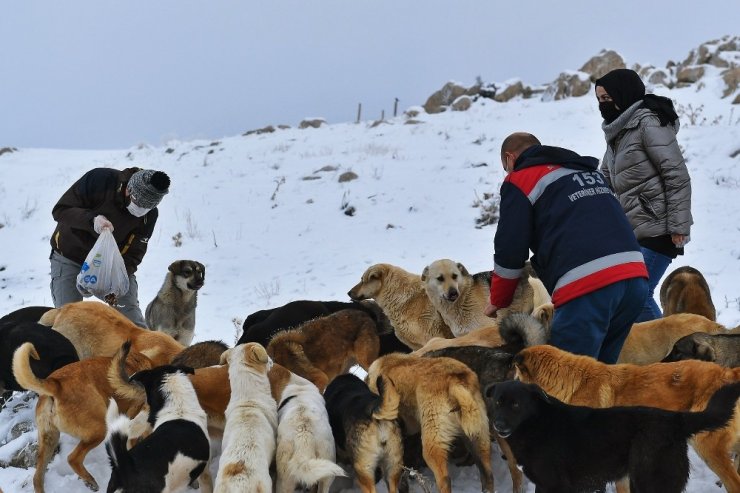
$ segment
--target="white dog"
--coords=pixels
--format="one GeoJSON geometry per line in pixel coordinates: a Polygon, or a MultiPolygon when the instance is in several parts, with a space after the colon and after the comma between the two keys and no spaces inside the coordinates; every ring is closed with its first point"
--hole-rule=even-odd
{"type": "Polygon", "coordinates": [[[267,373],[272,363],[263,346],[257,343],[247,343],[225,351],[221,356],[221,364],[228,363],[231,392],[230,400],[225,412],[226,423],[222,443],[222,452],[215,487],[215,493],[272,492],[272,483],[269,468],[274,456],[276,447],[277,405],[271,394],[267,373]]]}
{"type": "Polygon", "coordinates": [[[273,396],[278,404],[277,452],[276,457],[277,479],[276,493],[293,493],[299,484],[310,487],[318,484],[318,493],[328,493],[335,476],[346,476],[345,471],[335,463],[336,454],[334,441],[324,400],[318,388],[308,380],[291,372],[282,366],[275,364],[269,372],[269,376],[273,396]]]}

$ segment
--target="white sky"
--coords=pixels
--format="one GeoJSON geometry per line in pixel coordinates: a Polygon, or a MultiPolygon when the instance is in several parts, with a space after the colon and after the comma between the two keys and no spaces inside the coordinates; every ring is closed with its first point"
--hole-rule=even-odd
{"type": "Polygon", "coordinates": [[[487,82],[519,77],[532,84],[552,81],[561,70],[576,69],[604,47],[619,51],[629,61],[663,65],[670,59],[679,60],[700,43],[727,34],[740,34],[740,0],[679,0],[596,2],[583,0],[504,2],[489,0],[335,0],[207,1],[179,0],[68,0],[64,2],[9,0],[3,3],[0,25],[0,146],[78,148],[124,148],[143,142],[159,145],[169,139],[218,138],[269,124],[297,124],[303,117],[322,116],[332,122],[353,121],[359,101],[363,103],[363,119],[379,118],[382,109],[391,114],[395,96],[400,99],[399,110],[421,103],[449,79],[471,85],[479,74],[487,82]]]}

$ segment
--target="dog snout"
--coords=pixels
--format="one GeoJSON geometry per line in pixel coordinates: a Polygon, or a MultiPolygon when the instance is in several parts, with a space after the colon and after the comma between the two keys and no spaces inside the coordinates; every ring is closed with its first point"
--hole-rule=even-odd
{"type": "Polygon", "coordinates": [[[446,298],[450,301],[454,301],[459,297],[459,293],[456,288],[451,288],[447,291],[446,296],[446,298]]]}

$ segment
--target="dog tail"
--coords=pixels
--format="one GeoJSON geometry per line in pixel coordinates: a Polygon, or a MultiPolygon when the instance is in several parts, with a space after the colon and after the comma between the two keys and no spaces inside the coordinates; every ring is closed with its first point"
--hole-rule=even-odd
{"type": "Polygon", "coordinates": [[[107,434],[106,439],[105,446],[112,469],[117,472],[122,477],[132,477],[136,472],[133,466],[133,462],[128,451],[127,445],[129,434],[130,421],[128,417],[119,413],[119,410],[115,400],[111,398],[106,415],[107,434]]]}
{"type": "Polygon", "coordinates": [[[733,417],[737,404],[738,398],[740,398],[740,382],[736,382],[731,384],[725,385],[715,392],[710,399],[705,410],[700,412],[687,412],[683,413],[683,418],[684,432],[688,436],[705,431],[712,431],[724,427],[733,417]]]}
{"type": "Polygon", "coordinates": [[[394,420],[398,418],[400,400],[400,396],[394,384],[390,378],[379,375],[376,381],[376,385],[380,399],[379,407],[372,413],[372,418],[380,420],[394,420]]]}
{"type": "Polygon", "coordinates": [[[144,390],[141,386],[130,383],[126,365],[126,361],[130,351],[131,345],[131,341],[126,341],[116,353],[113,357],[108,368],[108,381],[116,396],[136,402],[146,402],[146,394],[144,390]]]}
{"type": "Polygon", "coordinates": [[[60,309],[56,308],[45,312],[41,317],[38,322],[39,324],[51,327],[53,326],[57,317],[59,313],[60,309]]]}
{"type": "Polygon", "coordinates": [[[502,320],[499,326],[499,332],[504,341],[508,344],[519,345],[526,347],[537,345],[546,344],[549,337],[547,330],[536,318],[528,314],[520,313],[512,313],[502,320]]]}
{"type": "Polygon", "coordinates": [[[29,358],[31,357],[36,360],[40,358],[33,344],[29,342],[25,342],[14,353],[12,361],[12,370],[18,384],[25,389],[33,391],[40,395],[46,395],[54,397],[61,391],[61,387],[56,379],[52,377],[44,379],[38,378],[31,368],[29,358]]]}
{"type": "Polygon", "coordinates": [[[486,412],[486,408],[479,391],[476,391],[478,395],[473,394],[468,387],[459,383],[452,383],[449,389],[450,397],[460,410],[460,420],[461,426],[465,435],[470,438],[482,439],[488,436],[489,430],[488,420],[486,412]]]}
{"type": "Polygon", "coordinates": [[[301,461],[289,461],[287,468],[287,474],[292,478],[308,487],[315,485],[323,480],[340,476],[345,478],[346,474],[342,468],[330,460],[317,458],[301,461]]]}

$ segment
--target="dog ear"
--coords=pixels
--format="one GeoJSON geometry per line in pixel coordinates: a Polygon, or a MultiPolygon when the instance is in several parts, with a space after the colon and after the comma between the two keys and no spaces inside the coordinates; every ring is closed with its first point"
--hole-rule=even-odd
{"type": "Polygon", "coordinates": [[[716,354],[712,346],[703,341],[694,341],[694,355],[696,359],[713,362],[716,361],[716,354]]]}
{"type": "Polygon", "coordinates": [[[368,273],[367,280],[381,280],[385,274],[386,268],[383,264],[378,264],[373,266],[368,269],[368,273]]]}
{"type": "Polygon", "coordinates": [[[223,352],[220,356],[219,360],[219,364],[222,365],[228,364],[229,358],[234,348],[230,348],[223,352]]]}
{"type": "Polygon", "coordinates": [[[463,264],[458,262],[456,265],[461,274],[466,277],[469,277],[470,275],[469,273],[463,264]]]}
{"type": "Polygon", "coordinates": [[[429,271],[429,266],[426,266],[423,271],[421,275],[421,281],[426,281],[429,271]]]}
{"type": "Polygon", "coordinates": [[[547,403],[551,403],[551,398],[543,389],[536,385],[532,384],[532,385],[535,389],[535,395],[541,400],[547,403]]]}
{"type": "Polygon", "coordinates": [[[268,364],[270,359],[264,347],[258,343],[254,343],[254,345],[250,349],[250,355],[251,359],[259,363],[268,364]]]}
{"type": "Polygon", "coordinates": [[[180,365],[176,366],[177,370],[187,375],[188,374],[194,374],[194,368],[187,366],[180,365]]]}
{"type": "Polygon", "coordinates": [[[485,398],[492,398],[495,390],[496,384],[494,383],[495,384],[491,384],[486,387],[483,394],[485,398]]]}
{"type": "Polygon", "coordinates": [[[180,272],[180,265],[181,261],[174,261],[169,265],[168,270],[170,272],[174,274],[176,274],[180,272]]]}

